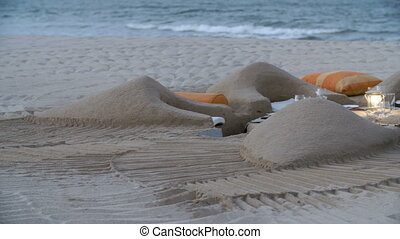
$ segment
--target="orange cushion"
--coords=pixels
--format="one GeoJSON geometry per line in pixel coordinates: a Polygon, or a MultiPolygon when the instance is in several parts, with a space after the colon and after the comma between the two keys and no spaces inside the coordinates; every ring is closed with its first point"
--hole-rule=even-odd
{"type": "Polygon", "coordinates": [[[302,80],[328,90],[350,96],[359,95],[364,94],[368,89],[368,87],[373,87],[383,81],[375,77],[368,74],[358,72],[340,71],[327,71],[325,72],[320,72],[304,76],[302,80]]]}
{"type": "Polygon", "coordinates": [[[217,104],[223,104],[228,105],[228,101],[224,95],[222,94],[201,93],[185,92],[175,92],[175,94],[194,100],[199,102],[217,104]]]}

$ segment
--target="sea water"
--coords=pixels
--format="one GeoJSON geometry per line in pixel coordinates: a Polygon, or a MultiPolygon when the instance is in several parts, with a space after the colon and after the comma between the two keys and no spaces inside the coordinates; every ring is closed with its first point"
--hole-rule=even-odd
{"type": "Polygon", "coordinates": [[[340,40],[387,41],[400,41],[400,0],[0,0],[0,35],[57,35],[80,36],[121,36],[144,37],[173,36],[202,37],[236,37],[291,39],[340,40]]]}

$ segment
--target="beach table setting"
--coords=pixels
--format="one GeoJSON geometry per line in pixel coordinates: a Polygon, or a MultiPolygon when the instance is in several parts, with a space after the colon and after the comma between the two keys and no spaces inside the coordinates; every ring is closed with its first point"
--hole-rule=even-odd
{"type": "MultiPolygon", "coordinates": [[[[341,105],[345,108],[353,112],[359,116],[367,119],[373,122],[382,126],[389,127],[400,127],[400,100],[396,100],[396,94],[389,92],[384,92],[383,87],[377,87],[369,89],[364,96],[367,102],[368,106],[361,106],[356,104],[352,105],[341,105]]],[[[261,117],[254,119],[247,123],[245,132],[248,133],[251,131],[261,123],[265,121],[272,116],[278,111],[282,109],[288,105],[301,100],[313,97],[307,97],[303,95],[295,95],[294,97],[286,101],[274,102],[271,103],[273,112],[267,114],[261,117]]],[[[327,97],[323,95],[323,91],[319,88],[316,92],[316,98],[327,99],[327,97]]]]}
{"type": "Polygon", "coordinates": [[[368,119],[377,124],[388,127],[400,127],[400,108],[396,106],[400,103],[399,99],[396,102],[396,93],[386,92],[381,87],[377,87],[374,89],[372,89],[366,92],[365,97],[367,100],[368,106],[366,107],[358,108],[361,110],[356,110],[353,112],[362,117],[368,119]]]}

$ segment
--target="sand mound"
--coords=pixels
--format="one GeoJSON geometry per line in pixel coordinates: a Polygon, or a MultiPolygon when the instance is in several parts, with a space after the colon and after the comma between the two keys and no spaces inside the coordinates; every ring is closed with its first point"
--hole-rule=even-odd
{"type": "Polygon", "coordinates": [[[396,141],[399,135],[398,131],[382,127],[358,116],[352,112],[333,102],[319,99],[307,99],[292,104],[283,109],[261,124],[246,137],[240,151],[242,157],[246,160],[268,168],[272,168],[290,166],[303,166],[317,162],[323,162],[350,157],[362,156],[396,141]]]}
{"type": "Polygon", "coordinates": [[[385,80],[381,83],[378,85],[384,87],[385,92],[395,93],[396,95],[396,99],[400,99],[400,72],[397,72],[389,77],[389,78],[385,80]]]}
{"type": "MultiPolygon", "coordinates": [[[[210,87],[206,92],[213,93],[220,93],[225,95],[228,99],[229,105],[236,109],[259,116],[271,111],[271,107],[270,102],[283,101],[292,98],[297,94],[303,94],[307,96],[316,96],[315,92],[319,87],[305,82],[295,77],[283,70],[270,64],[262,62],[252,64],[229,76],[220,82],[210,87]]],[[[344,95],[334,93],[327,90],[328,99],[329,99],[341,104],[354,104],[354,102],[344,95]]]]}
{"type": "Polygon", "coordinates": [[[234,117],[232,109],[224,105],[207,104],[193,101],[174,94],[156,81],[149,77],[144,76],[103,92],[97,95],[86,98],[73,104],[59,107],[28,117],[28,120],[38,123],[67,126],[94,126],[117,127],[132,127],[140,125],[186,126],[201,126],[212,127],[212,121],[210,116],[221,116],[227,119],[234,117]]]}

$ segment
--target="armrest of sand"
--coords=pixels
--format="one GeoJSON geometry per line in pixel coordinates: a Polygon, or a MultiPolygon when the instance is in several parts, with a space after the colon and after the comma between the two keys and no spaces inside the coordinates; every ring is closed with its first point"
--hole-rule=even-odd
{"type": "Polygon", "coordinates": [[[392,75],[377,86],[381,86],[384,88],[385,92],[395,93],[396,95],[396,99],[399,100],[400,98],[400,72],[398,72],[392,75]]]}
{"type": "Polygon", "coordinates": [[[37,123],[61,125],[66,126],[94,126],[117,127],[133,127],[142,125],[183,126],[192,126],[213,127],[213,122],[211,116],[219,116],[230,119],[234,117],[233,110],[229,107],[225,105],[214,105],[197,102],[177,96],[156,81],[149,77],[141,77],[121,85],[72,104],[54,108],[27,118],[29,120],[37,123]]]}

